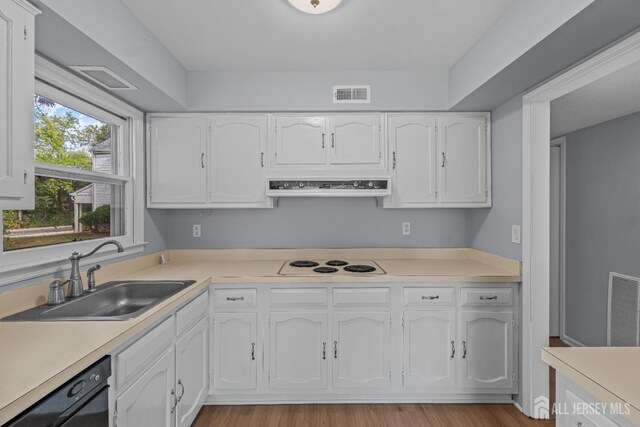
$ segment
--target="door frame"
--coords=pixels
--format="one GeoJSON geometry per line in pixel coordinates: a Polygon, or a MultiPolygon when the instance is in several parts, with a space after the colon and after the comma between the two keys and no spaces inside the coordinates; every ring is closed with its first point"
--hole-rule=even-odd
{"type": "Polygon", "coordinates": [[[549,397],[548,367],[541,359],[540,350],[549,345],[549,286],[550,218],[549,214],[550,196],[550,102],[640,60],[640,31],[632,35],[582,62],[539,86],[523,96],[523,251],[522,256],[523,266],[522,299],[523,309],[522,336],[523,344],[522,367],[522,411],[529,416],[534,416],[533,410],[537,399],[549,397]]]}
{"type": "Polygon", "coordinates": [[[558,254],[559,258],[558,262],[559,268],[559,286],[558,295],[559,337],[564,341],[566,337],[565,330],[565,303],[566,267],[566,147],[567,141],[565,136],[551,140],[551,147],[559,147],[560,151],[559,184],[559,207],[558,211],[559,217],[559,250],[558,254]]]}

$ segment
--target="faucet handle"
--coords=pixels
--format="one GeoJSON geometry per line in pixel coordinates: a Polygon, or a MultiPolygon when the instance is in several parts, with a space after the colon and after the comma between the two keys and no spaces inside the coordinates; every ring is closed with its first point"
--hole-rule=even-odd
{"type": "Polygon", "coordinates": [[[91,267],[87,270],[87,282],[88,287],[87,292],[94,292],[96,284],[95,279],[95,271],[100,270],[101,266],[100,264],[96,264],[95,266],[91,267]]]}
{"type": "Polygon", "coordinates": [[[47,305],[57,305],[62,304],[65,300],[64,292],[62,288],[64,285],[69,283],[69,280],[63,282],[59,280],[55,280],[49,284],[49,292],[47,301],[47,305]]]}

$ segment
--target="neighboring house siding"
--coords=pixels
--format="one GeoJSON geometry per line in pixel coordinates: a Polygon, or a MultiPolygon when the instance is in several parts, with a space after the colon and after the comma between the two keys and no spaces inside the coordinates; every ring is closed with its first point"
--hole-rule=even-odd
{"type": "MultiPolygon", "coordinates": [[[[93,184],[94,188],[94,192],[93,211],[98,207],[111,204],[111,186],[107,184],[93,184]]],[[[95,153],[93,161],[93,170],[98,172],[111,173],[112,171],[112,162],[111,153],[95,153]]]]}

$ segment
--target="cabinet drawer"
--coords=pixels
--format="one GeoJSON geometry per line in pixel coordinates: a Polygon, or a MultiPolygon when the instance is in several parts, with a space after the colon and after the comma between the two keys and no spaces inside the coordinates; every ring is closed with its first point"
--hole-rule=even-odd
{"type": "MultiPolygon", "coordinates": [[[[590,413],[586,414],[567,414],[565,421],[565,425],[568,427],[578,426],[589,427],[619,427],[621,426],[601,413],[590,413]]],[[[565,390],[565,399],[569,411],[575,411],[580,408],[594,407],[598,403],[594,401],[591,402],[583,399],[569,390],[565,390]]]]}
{"type": "Polygon", "coordinates": [[[188,330],[205,316],[208,312],[208,291],[206,291],[182,308],[177,311],[176,318],[177,335],[180,335],[188,330]]]}
{"type": "Polygon", "coordinates": [[[430,287],[416,287],[414,288],[404,288],[404,305],[407,307],[417,308],[422,307],[445,306],[454,305],[454,288],[430,287]]]}
{"type": "Polygon", "coordinates": [[[461,291],[461,306],[512,306],[512,288],[463,288],[461,291]]]}
{"type": "Polygon", "coordinates": [[[214,292],[214,307],[219,308],[252,307],[256,307],[257,303],[257,289],[216,289],[214,292]]]}
{"type": "Polygon", "coordinates": [[[390,307],[390,288],[338,288],[333,290],[333,305],[337,308],[354,308],[361,307],[365,308],[380,307],[390,307]]]}
{"type": "Polygon", "coordinates": [[[281,289],[271,289],[271,308],[289,308],[296,307],[319,308],[325,308],[328,303],[328,293],[327,289],[321,288],[294,288],[288,289],[285,288],[281,289]]]}
{"type": "Polygon", "coordinates": [[[120,353],[115,356],[115,369],[116,389],[122,390],[125,385],[130,383],[136,379],[149,368],[153,362],[173,344],[175,335],[174,332],[174,317],[172,316],[161,323],[120,353]]]}

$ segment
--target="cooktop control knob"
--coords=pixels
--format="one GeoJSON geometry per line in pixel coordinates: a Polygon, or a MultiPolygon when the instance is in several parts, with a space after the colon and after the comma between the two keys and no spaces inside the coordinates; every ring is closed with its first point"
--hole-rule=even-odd
{"type": "Polygon", "coordinates": [[[358,188],[360,186],[360,182],[359,181],[355,181],[353,184],[354,188],[358,188]]]}
{"type": "Polygon", "coordinates": [[[283,186],[286,190],[287,187],[288,189],[290,185],[289,182],[285,181],[283,184],[283,186]]]}
{"type": "Polygon", "coordinates": [[[304,182],[299,182],[298,185],[299,188],[304,188],[305,185],[304,182]]]}
{"type": "Polygon", "coordinates": [[[369,188],[373,188],[374,186],[374,185],[373,181],[369,181],[368,186],[369,188]]]}

